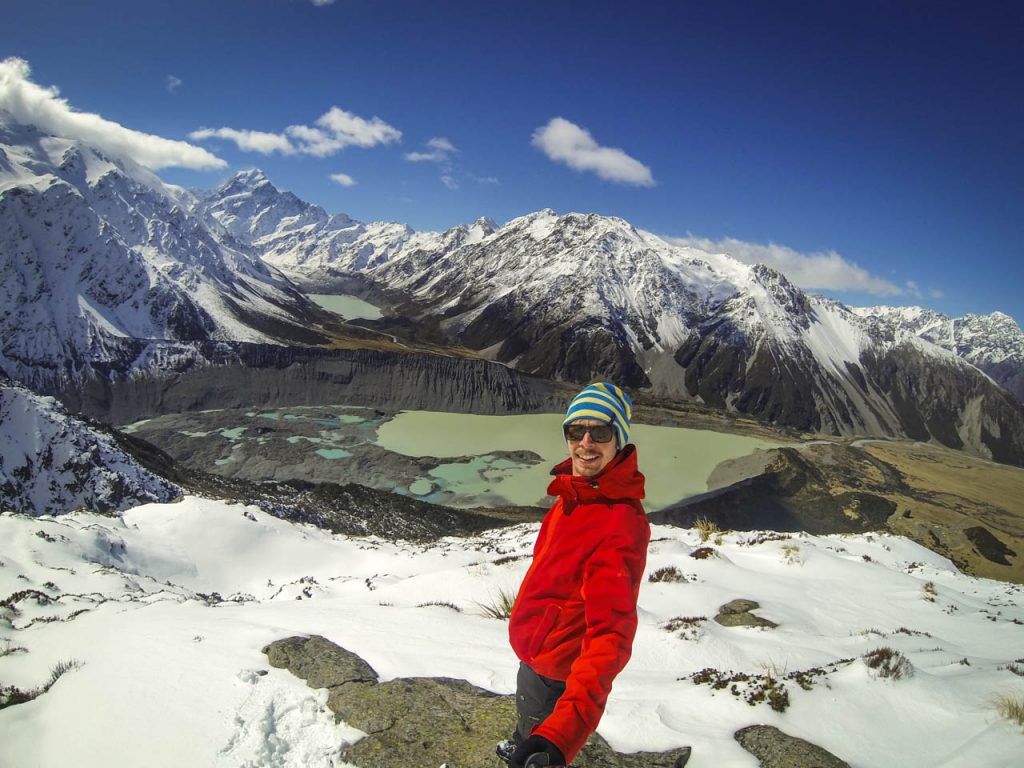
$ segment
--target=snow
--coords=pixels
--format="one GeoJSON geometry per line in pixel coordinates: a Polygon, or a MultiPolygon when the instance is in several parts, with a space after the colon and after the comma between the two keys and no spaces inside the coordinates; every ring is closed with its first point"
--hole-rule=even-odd
{"type": "MultiPolygon", "coordinates": [[[[478,606],[517,586],[528,565],[528,556],[538,526],[522,525],[426,545],[339,536],[275,519],[252,507],[189,497],[178,503],[140,505],[116,519],[82,511],[56,518],[0,514],[0,596],[35,588],[58,599],[43,606],[30,599],[18,601],[19,615],[0,608],[0,684],[28,689],[40,685],[59,661],[80,662],[37,699],[0,710],[0,764],[23,766],[339,766],[337,753],[361,736],[325,710],[326,692],[310,690],[289,672],[270,668],[260,650],[271,641],[296,634],[320,634],[365,658],[383,678],[446,675],[504,694],[513,692],[516,662],[507,644],[506,623],[482,616],[478,606]],[[443,600],[463,608],[461,613],[430,603],[443,600]]],[[[701,542],[696,531],[654,525],[647,572],[676,566],[687,582],[644,582],[639,601],[640,625],[631,662],[618,679],[599,731],[618,751],[659,750],[691,744],[693,768],[754,768],[758,763],[733,740],[733,731],[753,723],[768,723],[827,748],[856,768],[884,765],[935,767],[1016,766],[1024,733],[997,715],[991,701],[998,692],[1024,697],[1024,680],[1005,668],[1024,652],[1024,587],[963,576],[944,558],[900,537],[725,534],[720,542],[701,542]],[[788,682],[791,706],[782,713],[691,682],[687,676],[706,667],[779,676],[848,659],[806,691],[788,682]],[[780,624],[774,631],[699,622],[687,640],[662,628],[672,617],[713,617],[721,605],[740,596],[760,602],[757,614],[780,624]],[[860,656],[883,645],[904,653],[915,669],[910,679],[883,679],[867,668],[860,656]],[[689,557],[701,545],[718,553],[706,560],[689,557]]]]}

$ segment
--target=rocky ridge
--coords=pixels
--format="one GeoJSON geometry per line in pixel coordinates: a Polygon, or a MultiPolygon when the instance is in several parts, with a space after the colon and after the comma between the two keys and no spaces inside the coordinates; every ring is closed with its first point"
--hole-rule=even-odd
{"type": "Polygon", "coordinates": [[[42,397],[9,382],[0,385],[0,510],[11,510],[32,515],[61,514],[83,507],[103,513],[113,513],[148,502],[167,502],[181,495],[182,489],[174,483],[148,470],[120,446],[105,428],[87,423],[71,415],[52,398],[42,397]]]}
{"type": "Polygon", "coordinates": [[[960,318],[951,318],[940,313],[918,307],[891,307],[879,306],[852,310],[858,315],[877,323],[890,333],[908,332],[955,353],[989,375],[994,380],[1024,402],[1024,333],[1012,318],[1001,312],[983,315],[970,314],[960,318]]]}

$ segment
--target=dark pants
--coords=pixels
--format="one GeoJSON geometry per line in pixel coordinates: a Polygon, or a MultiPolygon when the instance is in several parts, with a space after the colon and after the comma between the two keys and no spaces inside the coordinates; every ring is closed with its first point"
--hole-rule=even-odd
{"type": "Polygon", "coordinates": [[[516,705],[518,718],[514,740],[517,744],[526,739],[531,734],[532,730],[550,715],[556,703],[565,690],[566,683],[539,675],[521,661],[517,677],[516,705]]]}

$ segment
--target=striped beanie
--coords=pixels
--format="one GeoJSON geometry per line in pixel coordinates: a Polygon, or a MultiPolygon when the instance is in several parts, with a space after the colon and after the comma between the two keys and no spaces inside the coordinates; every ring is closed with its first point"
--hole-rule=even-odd
{"type": "Polygon", "coordinates": [[[602,382],[589,385],[573,398],[568,407],[563,426],[579,420],[590,419],[596,420],[614,426],[619,450],[623,448],[629,441],[632,412],[632,400],[624,390],[609,382],[602,382]]]}

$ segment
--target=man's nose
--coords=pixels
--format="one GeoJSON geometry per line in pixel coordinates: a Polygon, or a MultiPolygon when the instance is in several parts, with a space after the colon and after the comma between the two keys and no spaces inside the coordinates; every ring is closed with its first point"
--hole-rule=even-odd
{"type": "Polygon", "coordinates": [[[581,445],[585,445],[592,446],[594,443],[590,432],[589,430],[585,432],[583,437],[580,442],[581,445]]]}

